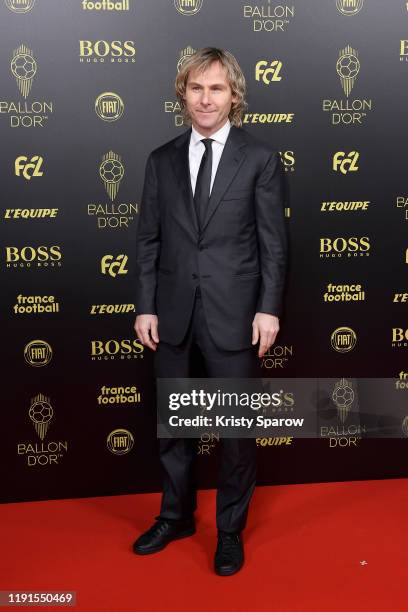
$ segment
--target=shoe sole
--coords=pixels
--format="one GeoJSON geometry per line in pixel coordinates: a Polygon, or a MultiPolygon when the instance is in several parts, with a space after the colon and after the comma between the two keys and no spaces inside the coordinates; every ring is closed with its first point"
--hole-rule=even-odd
{"type": "Polygon", "coordinates": [[[216,574],[219,576],[230,576],[235,574],[241,570],[244,564],[244,561],[242,561],[242,563],[236,569],[228,571],[219,570],[215,567],[214,569],[216,574]]]}
{"type": "Polygon", "coordinates": [[[153,553],[159,552],[164,549],[173,541],[181,539],[192,536],[196,533],[196,528],[183,532],[174,537],[165,544],[161,546],[149,549],[150,550],[138,550],[137,548],[133,548],[133,552],[136,554],[141,555],[155,554],[153,553]]]}

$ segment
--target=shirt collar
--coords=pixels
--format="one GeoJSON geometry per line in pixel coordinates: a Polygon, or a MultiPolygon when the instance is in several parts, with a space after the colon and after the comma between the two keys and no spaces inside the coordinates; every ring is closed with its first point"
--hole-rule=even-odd
{"type": "MultiPolygon", "coordinates": [[[[227,119],[226,123],[217,131],[210,136],[211,139],[223,145],[225,145],[231,126],[229,119],[227,119]]],[[[191,144],[195,145],[204,138],[207,138],[201,134],[192,126],[191,139],[191,144]]]]}

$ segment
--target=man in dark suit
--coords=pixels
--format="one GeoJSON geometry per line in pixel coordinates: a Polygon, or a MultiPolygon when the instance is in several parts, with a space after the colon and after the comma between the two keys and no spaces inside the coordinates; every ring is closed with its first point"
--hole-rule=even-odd
{"type": "MultiPolygon", "coordinates": [[[[283,202],[283,169],[278,153],[240,128],[245,107],[245,78],[235,58],[229,52],[213,48],[199,50],[185,62],[176,79],[176,90],[185,120],[193,126],[181,135],[152,152],[148,158],[138,227],[136,265],[137,286],[135,331],[143,344],[155,351],[155,373],[158,378],[189,378],[191,350],[194,345],[199,347],[209,377],[229,378],[258,376],[259,360],[275,340],[279,327],[286,261],[286,239],[283,202]]],[[[220,575],[231,575],[242,567],[244,559],[241,533],[246,524],[249,502],[256,484],[255,443],[253,439],[221,439],[216,515],[218,538],[214,570],[220,575]]],[[[170,541],[192,535],[195,531],[196,492],[193,479],[193,463],[197,451],[192,439],[160,439],[160,460],[165,474],[160,514],[151,528],[137,539],[133,547],[135,554],[147,554],[162,550],[170,541]]]]}

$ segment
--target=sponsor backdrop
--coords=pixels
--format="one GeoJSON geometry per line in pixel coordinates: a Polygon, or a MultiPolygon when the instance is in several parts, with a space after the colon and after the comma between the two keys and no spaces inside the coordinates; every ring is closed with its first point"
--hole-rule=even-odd
{"type": "MultiPolygon", "coordinates": [[[[300,0],[296,1],[132,0],[1,0],[0,101],[2,216],[1,246],[3,357],[1,460],[3,501],[101,495],[160,490],[152,357],[133,332],[135,237],[147,153],[185,130],[172,85],[179,66],[196,48],[211,45],[230,49],[246,72],[249,105],[242,126],[280,151],[287,177],[286,217],[292,246],[285,315],[277,342],[260,364],[262,377],[333,377],[333,392],[318,401],[319,439],[302,440],[286,437],[257,439],[260,484],[405,476],[407,420],[401,423],[401,440],[365,439],[365,428],[354,399],[353,378],[362,377],[395,377],[395,394],[408,393],[408,238],[408,186],[406,180],[406,81],[408,77],[408,6],[403,0],[300,0]]],[[[210,432],[197,441],[199,480],[202,487],[215,485],[218,438],[210,432]]],[[[286,405],[284,388],[278,413],[296,413],[296,401],[286,405]]]]}

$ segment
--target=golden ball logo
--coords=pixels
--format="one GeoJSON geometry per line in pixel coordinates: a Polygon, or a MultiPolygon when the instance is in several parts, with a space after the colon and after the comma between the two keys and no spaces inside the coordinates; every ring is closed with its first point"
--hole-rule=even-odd
{"type": "Polygon", "coordinates": [[[33,79],[37,70],[37,64],[32,51],[22,43],[13,53],[11,64],[11,73],[15,76],[17,84],[22,96],[26,98],[31,90],[33,79]]]}
{"type": "Polygon", "coordinates": [[[177,64],[177,71],[178,73],[181,69],[183,65],[196,51],[190,46],[188,46],[180,52],[180,57],[177,64]]]}
{"type": "Polygon", "coordinates": [[[344,93],[348,97],[355,83],[355,81],[360,69],[360,63],[357,55],[357,51],[352,48],[349,44],[347,47],[339,51],[339,57],[336,64],[336,69],[339,76],[344,93]]]}
{"type": "Polygon", "coordinates": [[[37,433],[42,441],[45,437],[48,430],[49,424],[53,416],[53,409],[50,403],[50,398],[49,398],[39,393],[32,401],[29,411],[29,416],[33,423],[37,433]]]}
{"type": "Polygon", "coordinates": [[[95,111],[99,118],[105,121],[110,122],[116,121],[122,117],[124,110],[124,104],[122,98],[118,94],[111,92],[104,92],[98,96],[95,102],[95,111]]]}
{"type": "Polygon", "coordinates": [[[60,461],[68,450],[68,441],[45,441],[49,427],[54,415],[54,411],[50,402],[50,398],[42,394],[39,394],[31,399],[31,403],[28,412],[29,417],[33,424],[37,434],[41,441],[39,442],[25,442],[17,443],[17,455],[26,457],[26,465],[30,467],[38,466],[58,465],[60,461]]]}
{"type": "Polygon", "coordinates": [[[105,188],[111,200],[113,201],[117,195],[120,185],[120,183],[124,175],[124,167],[121,161],[121,156],[120,156],[112,151],[110,151],[102,157],[102,162],[99,169],[99,173],[101,178],[104,183],[105,188]]]}
{"type": "Polygon", "coordinates": [[[30,342],[25,346],[24,351],[24,358],[26,362],[30,365],[34,367],[41,367],[47,365],[51,360],[53,355],[52,350],[50,344],[43,340],[37,339],[30,342]]]}
{"type": "Polygon", "coordinates": [[[355,395],[350,383],[344,378],[336,383],[333,391],[332,396],[333,401],[337,408],[339,420],[344,424],[350,410],[350,408],[354,400],[355,395]]]}
{"type": "Polygon", "coordinates": [[[120,455],[127,454],[133,448],[134,442],[134,438],[131,432],[125,429],[119,428],[114,430],[108,435],[107,440],[107,448],[114,454],[120,455]]]}
{"type": "Polygon", "coordinates": [[[333,349],[337,352],[341,353],[345,353],[349,352],[354,349],[357,341],[357,336],[353,329],[346,327],[338,327],[331,335],[331,344],[333,349]]]}

